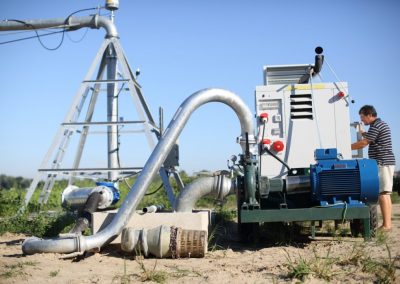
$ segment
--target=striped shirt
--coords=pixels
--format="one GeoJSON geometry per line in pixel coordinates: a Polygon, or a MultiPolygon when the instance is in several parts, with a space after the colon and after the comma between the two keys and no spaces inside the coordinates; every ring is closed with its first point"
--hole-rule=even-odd
{"type": "Polygon", "coordinates": [[[379,117],[372,123],[371,123],[368,131],[364,137],[369,141],[369,145],[368,154],[370,159],[375,159],[379,165],[385,165],[383,166],[391,165],[395,165],[395,159],[392,148],[391,134],[389,126],[383,121],[379,117]]]}

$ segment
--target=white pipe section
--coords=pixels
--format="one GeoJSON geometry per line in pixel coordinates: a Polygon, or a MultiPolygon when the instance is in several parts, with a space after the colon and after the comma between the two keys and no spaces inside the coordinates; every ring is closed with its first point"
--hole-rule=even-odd
{"type": "Polygon", "coordinates": [[[52,252],[51,248],[57,248],[57,252],[67,253],[78,252],[83,252],[93,250],[98,250],[103,246],[109,243],[119,235],[128,222],[144,195],[147,189],[156,175],[171,150],[193,111],[202,105],[211,102],[220,102],[229,106],[234,110],[240,121],[243,151],[245,150],[244,137],[248,134],[251,145],[250,149],[255,149],[255,145],[253,121],[253,115],[245,103],[236,95],[229,91],[221,89],[207,89],[196,92],[185,100],[178,109],[146,163],[144,167],[111,223],[106,228],[91,236],[84,236],[66,239],[52,239],[48,240],[28,239],[23,242],[22,249],[25,254],[31,254],[39,252],[52,252]]]}
{"type": "Polygon", "coordinates": [[[197,200],[204,196],[209,195],[221,200],[228,195],[234,193],[236,188],[234,181],[225,175],[219,175],[217,176],[200,178],[185,187],[176,200],[174,207],[175,211],[180,212],[191,212],[194,207],[197,200]]]}
{"type": "Polygon", "coordinates": [[[117,29],[113,22],[107,18],[102,16],[94,15],[95,16],[75,17],[64,18],[44,19],[28,20],[24,20],[20,22],[9,20],[0,21],[0,31],[21,30],[30,30],[48,28],[64,28],[73,30],[82,28],[87,27],[94,29],[98,29],[101,27],[105,29],[107,38],[118,37],[117,29]]]}

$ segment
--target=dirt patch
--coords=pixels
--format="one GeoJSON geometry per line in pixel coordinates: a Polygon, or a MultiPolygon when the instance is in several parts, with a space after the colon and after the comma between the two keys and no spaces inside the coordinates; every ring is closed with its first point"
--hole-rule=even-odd
{"type": "Polygon", "coordinates": [[[306,283],[344,282],[349,283],[400,282],[400,245],[398,236],[400,232],[400,204],[395,204],[393,212],[393,229],[390,233],[380,234],[373,241],[365,242],[360,238],[317,236],[315,240],[287,245],[243,245],[236,241],[234,233],[226,231],[222,245],[215,245],[205,258],[159,259],[142,259],[124,254],[116,247],[109,246],[99,253],[91,254],[81,259],[62,259],[60,254],[39,254],[24,256],[21,250],[21,245],[26,235],[6,234],[0,236],[0,283],[136,283],[144,281],[163,283],[293,283],[302,278],[306,283]]]}

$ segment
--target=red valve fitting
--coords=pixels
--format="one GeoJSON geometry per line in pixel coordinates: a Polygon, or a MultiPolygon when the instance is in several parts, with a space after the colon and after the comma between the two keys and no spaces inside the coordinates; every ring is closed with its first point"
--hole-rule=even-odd
{"type": "Polygon", "coordinates": [[[260,119],[262,122],[267,121],[268,121],[269,115],[268,113],[261,113],[259,117],[260,117],[260,119]]]}
{"type": "Polygon", "coordinates": [[[340,98],[341,98],[345,97],[345,93],[341,91],[336,95],[340,98]]]}
{"type": "Polygon", "coordinates": [[[284,150],[284,143],[281,141],[275,141],[272,145],[273,150],[276,152],[280,152],[284,150]]]}
{"type": "Polygon", "coordinates": [[[271,140],[269,139],[263,139],[262,142],[263,147],[264,146],[269,145],[271,144],[271,140]]]}

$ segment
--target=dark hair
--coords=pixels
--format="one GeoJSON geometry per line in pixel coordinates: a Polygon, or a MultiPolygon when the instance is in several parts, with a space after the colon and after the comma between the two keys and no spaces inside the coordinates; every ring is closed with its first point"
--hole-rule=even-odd
{"type": "Polygon", "coordinates": [[[363,114],[365,116],[372,115],[373,117],[377,117],[377,113],[375,109],[372,105],[364,105],[364,106],[360,108],[359,113],[359,114],[363,114]]]}

